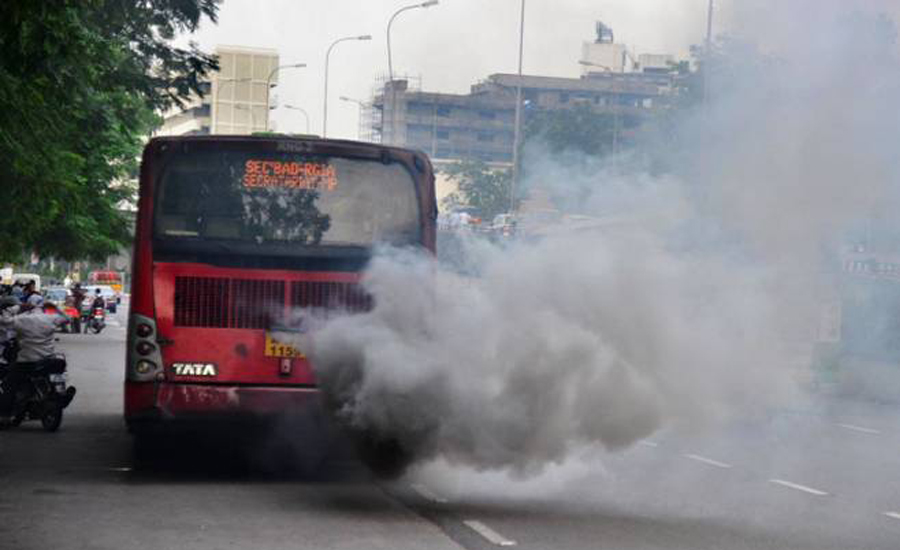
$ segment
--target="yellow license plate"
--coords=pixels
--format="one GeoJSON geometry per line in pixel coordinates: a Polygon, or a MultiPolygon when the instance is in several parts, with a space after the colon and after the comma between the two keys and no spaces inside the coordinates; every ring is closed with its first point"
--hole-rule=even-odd
{"type": "Polygon", "coordinates": [[[291,345],[279,341],[272,334],[267,332],[266,335],[264,356],[268,357],[289,358],[303,358],[305,357],[298,349],[291,345]]]}

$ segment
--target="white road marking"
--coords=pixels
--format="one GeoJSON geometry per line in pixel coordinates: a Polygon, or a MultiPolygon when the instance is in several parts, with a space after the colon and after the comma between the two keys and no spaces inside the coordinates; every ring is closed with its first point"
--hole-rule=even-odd
{"type": "Polygon", "coordinates": [[[816,489],[806,486],[794,483],[789,481],[778,479],[770,479],[769,482],[775,484],[800,491],[810,494],[818,496],[828,496],[830,493],[816,489]]]}
{"type": "Polygon", "coordinates": [[[653,448],[658,447],[658,443],[652,441],[646,440],[640,440],[642,441],[638,441],[638,445],[640,445],[653,448]]]}
{"type": "Polygon", "coordinates": [[[474,520],[466,520],[462,523],[480,535],[491,543],[498,546],[515,546],[517,542],[504,537],[480,521],[474,520]]]}
{"type": "Polygon", "coordinates": [[[700,455],[692,454],[684,454],[685,457],[705,464],[725,469],[732,468],[732,465],[712,459],[700,455]]]}
{"type": "Polygon", "coordinates": [[[900,512],[899,512],[887,511],[889,512],[884,512],[884,515],[891,518],[895,519],[900,520],[900,512]]]}
{"type": "Polygon", "coordinates": [[[872,434],[882,434],[879,430],[857,426],[851,424],[839,423],[835,425],[846,429],[863,433],[872,434]]]}
{"type": "Polygon", "coordinates": [[[449,502],[447,499],[438,495],[426,486],[421,484],[414,484],[410,487],[422,497],[427,500],[437,503],[445,504],[449,502]]]}

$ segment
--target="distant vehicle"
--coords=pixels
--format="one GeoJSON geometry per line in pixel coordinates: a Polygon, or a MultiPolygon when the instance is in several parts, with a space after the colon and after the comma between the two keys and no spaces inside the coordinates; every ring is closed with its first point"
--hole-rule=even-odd
{"type": "Polygon", "coordinates": [[[441,228],[451,231],[457,231],[461,230],[472,231],[477,231],[482,230],[482,214],[480,208],[469,206],[459,206],[454,208],[447,213],[442,215],[441,228]]]}
{"type": "Polygon", "coordinates": [[[113,271],[93,271],[88,274],[88,284],[93,285],[105,285],[112,288],[117,298],[122,294],[124,288],[123,279],[123,275],[121,272],[113,271]]]}
{"type": "Polygon", "coordinates": [[[12,278],[14,283],[18,283],[24,285],[33,280],[35,283],[35,290],[40,293],[41,289],[41,279],[40,275],[29,273],[15,273],[12,278]]]}
{"type": "Polygon", "coordinates": [[[492,222],[490,230],[494,236],[501,237],[510,237],[515,234],[516,226],[516,220],[514,215],[510,213],[503,213],[495,216],[492,222]]]}
{"type": "Polygon", "coordinates": [[[46,300],[53,302],[59,305],[65,304],[70,294],[69,290],[63,287],[48,287],[43,290],[42,294],[44,295],[46,300]]]}
{"type": "Polygon", "coordinates": [[[111,286],[103,285],[92,285],[84,287],[86,292],[85,303],[90,303],[96,295],[96,290],[100,288],[100,296],[105,300],[107,310],[112,313],[116,313],[119,298],[111,286]]]}
{"type": "Polygon", "coordinates": [[[62,332],[78,333],[80,330],[80,312],[73,306],[64,302],[56,302],[48,300],[44,303],[42,309],[45,314],[56,315],[64,314],[70,319],[67,325],[60,326],[58,330],[62,332]]]}

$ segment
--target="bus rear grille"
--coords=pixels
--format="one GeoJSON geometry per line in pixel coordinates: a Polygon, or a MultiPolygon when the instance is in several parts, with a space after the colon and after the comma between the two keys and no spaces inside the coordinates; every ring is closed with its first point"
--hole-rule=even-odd
{"type": "Polygon", "coordinates": [[[373,302],[372,297],[356,283],[295,281],[291,283],[291,301],[290,305],[294,308],[311,308],[331,310],[340,310],[352,312],[363,312],[368,311],[372,308],[373,302]]]}
{"type": "Polygon", "coordinates": [[[285,299],[285,285],[284,281],[229,279],[193,277],[175,277],[174,316],[175,326],[225,328],[242,328],[261,329],[280,319],[283,315],[285,299]]]}
{"type": "Polygon", "coordinates": [[[236,279],[177,276],[175,280],[174,321],[175,326],[195,327],[264,329],[280,322],[288,309],[307,308],[361,312],[371,310],[373,298],[354,283],[295,281],[290,283],[290,300],[286,301],[286,285],[285,281],[236,279]]]}

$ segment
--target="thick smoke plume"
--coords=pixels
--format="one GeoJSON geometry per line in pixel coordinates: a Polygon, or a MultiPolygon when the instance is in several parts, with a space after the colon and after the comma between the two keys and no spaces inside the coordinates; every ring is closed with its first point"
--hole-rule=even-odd
{"type": "Polygon", "coordinates": [[[421,459],[437,457],[482,468],[508,468],[527,473],[563,459],[574,450],[596,444],[613,450],[628,445],[668,423],[693,425],[794,398],[817,329],[823,268],[835,259],[852,228],[897,199],[900,74],[890,20],[872,7],[831,0],[750,3],[752,10],[734,8],[733,37],[721,55],[728,61],[714,71],[709,104],[678,124],[677,135],[660,145],[658,155],[670,159],[663,175],[632,159],[612,166],[584,159],[530,155],[528,188],[579,199],[563,207],[579,214],[538,239],[501,247],[475,241],[463,248],[477,273],[461,272],[415,252],[384,250],[372,263],[364,281],[377,302],[373,312],[330,320],[312,335],[310,347],[322,386],[347,424],[395,439],[421,459]],[[777,21],[769,30],[755,17],[763,13],[777,21]]]}

